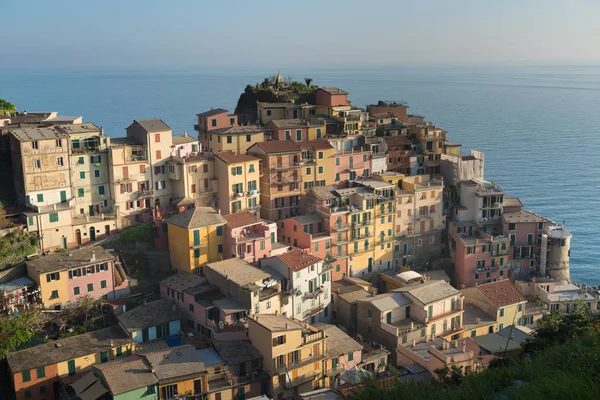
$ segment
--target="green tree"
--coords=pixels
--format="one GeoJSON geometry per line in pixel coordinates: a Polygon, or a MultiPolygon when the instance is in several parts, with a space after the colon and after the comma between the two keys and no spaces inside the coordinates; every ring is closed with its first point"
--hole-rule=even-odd
{"type": "Polygon", "coordinates": [[[3,99],[0,99],[0,112],[4,113],[7,112],[12,113],[16,112],[16,106],[13,104],[3,99]]]}
{"type": "Polygon", "coordinates": [[[308,77],[304,78],[304,80],[306,84],[307,87],[310,87],[312,82],[313,82],[313,79],[308,77]]]}

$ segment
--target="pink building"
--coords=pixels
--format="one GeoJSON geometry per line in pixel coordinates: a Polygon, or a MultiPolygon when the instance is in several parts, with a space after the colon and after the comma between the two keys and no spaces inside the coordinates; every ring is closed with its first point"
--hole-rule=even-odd
{"type": "Polygon", "coordinates": [[[348,97],[348,93],[338,88],[332,87],[328,88],[319,88],[315,93],[315,104],[318,106],[334,107],[339,106],[349,106],[348,97]]]}
{"type": "Polygon", "coordinates": [[[198,139],[195,138],[188,135],[186,131],[182,136],[172,136],[173,149],[170,155],[178,157],[184,158],[195,153],[198,153],[200,149],[200,145],[198,139]]]}
{"type": "Polygon", "coordinates": [[[311,123],[303,119],[295,119],[279,119],[270,121],[266,126],[267,129],[271,131],[271,138],[274,140],[292,140],[298,142],[304,142],[315,139],[321,139],[325,134],[325,124],[320,125],[311,123]]]}
{"type": "Polygon", "coordinates": [[[322,259],[326,259],[327,255],[331,255],[332,249],[332,237],[329,231],[325,230],[324,218],[317,214],[308,214],[289,218],[278,222],[279,230],[279,240],[283,243],[296,247],[315,255],[322,259]]]}
{"type": "MultiPolygon", "coordinates": [[[[517,211],[509,212],[504,212],[501,219],[503,232],[510,240],[510,255],[511,263],[516,274],[528,275],[537,271],[540,264],[540,258],[542,235],[547,229],[551,221],[539,215],[521,208],[517,211]]],[[[517,199],[510,199],[511,204],[517,199]]]]}
{"type": "Polygon", "coordinates": [[[74,302],[86,296],[90,296],[94,298],[98,298],[106,295],[109,298],[115,298],[113,292],[117,286],[114,278],[115,274],[115,257],[100,247],[95,247],[91,257],[85,261],[73,254],[72,259],[79,261],[68,266],[68,279],[67,284],[70,302],[74,302]]]}
{"type": "Polygon", "coordinates": [[[208,152],[209,144],[208,131],[217,129],[234,127],[238,125],[238,117],[234,114],[230,114],[226,109],[218,108],[197,114],[198,120],[198,124],[194,126],[194,129],[199,132],[199,140],[203,150],[208,152]]]}
{"type": "Polygon", "coordinates": [[[455,267],[454,285],[460,290],[464,288],[495,281],[501,279],[508,278],[509,264],[509,241],[507,237],[502,235],[489,233],[484,228],[480,228],[474,221],[452,221],[449,226],[450,246],[451,258],[455,267]]]}
{"type": "Polygon", "coordinates": [[[336,155],[334,165],[335,179],[335,183],[338,184],[345,181],[352,180],[362,176],[367,177],[371,175],[371,155],[370,151],[353,151],[349,152],[344,152],[336,155]]]}
{"type": "Polygon", "coordinates": [[[249,211],[242,212],[229,214],[223,216],[228,222],[225,227],[226,235],[226,244],[230,257],[238,257],[247,262],[256,265],[260,259],[272,256],[272,245],[276,243],[277,233],[277,223],[262,220],[257,218],[249,211]]]}

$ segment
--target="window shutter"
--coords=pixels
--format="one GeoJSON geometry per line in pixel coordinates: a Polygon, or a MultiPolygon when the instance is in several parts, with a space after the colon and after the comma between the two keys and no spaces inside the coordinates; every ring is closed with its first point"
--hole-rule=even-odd
{"type": "Polygon", "coordinates": [[[131,194],[132,190],[132,183],[129,183],[128,186],[128,192],[130,192],[131,194]]]}
{"type": "Polygon", "coordinates": [[[141,187],[142,183],[141,182],[137,182],[138,191],[141,191],[141,187]]]}
{"type": "Polygon", "coordinates": [[[46,274],[47,282],[51,282],[51,279],[50,274],[46,274]]]}
{"type": "Polygon", "coordinates": [[[120,187],[120,193],[123,194],[124,192],[124,184],[121,184],[120,187]]]}

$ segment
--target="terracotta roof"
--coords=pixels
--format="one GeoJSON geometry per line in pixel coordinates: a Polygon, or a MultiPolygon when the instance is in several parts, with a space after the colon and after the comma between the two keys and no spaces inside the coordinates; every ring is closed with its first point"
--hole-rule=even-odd
{"type": "Polygon", "coordinates": [[[503,280],[486,284],[478,285],[477,289],[491,301],[496,307],[502,307],[526,301],[510,280],[506,279],[503,280]]]}
{"type": "Polygon", "coordinates": [[[332,149],[333,147],[329,142],[328,140],[324,139],[316,139],[314,140],[307,141],[305,142],[301,142],[300,145],[301,149],[332,149]]]}
{"type": "Polygon", "coordinates": [[[231,164],[252,161],[257,161],[258,159],[256,157],[244,154],[240,154],[234,153],[230,151],[226,151],[222,152],[216,153],[216,157],[222,161],[227,164],[231,164]]]}
{"type": "Polygon", "coordinates": [[[296,272],[316,263],[322,261],[322,259],[309,253],[308,253],[296,248],[284,254],[277,256],[278,259],[284,263],[291,269],[296,272]]]}
{"type": "Polygon", "coordinates": [[[246,226],[257,224],[262,222],[260,219],[256,218],[253,214],[248,211],[242,211],[244,212],[233,213],[222,216],[228,221],[227,224],[231,229],[234,229],[246,226]]]}
{"type": "Polygon", "coordinates": [[[100,364],[93,365],[102,375],[113,396],[129,392],[133,390],[147,387],[158,383],[158,380],[148,363],[142,356],[136,355],[131,356],[100,364]]]}
{"type": "Polygon", "coordinates": [[[289,140],[284,140],[280,141],[267,141],[254,144],[261,148],[264,152],[268,154],[273,153],[281,153],[300,152],[301,149],[296,142],[289,140]]]}
{"type": "Polygon", "coordinates": [[[332,95],[340,95],[347,94],[349,93],[341,89],[334,87],[326,87],[324,88],[319,88],[319,90],[322,90],[332,95]]]}
{"type": "Polygon", "coordinates": [[[208,111],[201,113],[196,114],[197,116],[202,117],[208,117],[218,115],[224,113],[228,113],[228,110],[227,110],[220,108],[215,108],[217,109],[212,109],[208,111]]]}
{"type": "Polygon", "coordinates": [[[387,136],[383,138],[388,146],[393,146],[410,145],[411,143],[409,139],[407,137],[403,136],[387,136]]]}

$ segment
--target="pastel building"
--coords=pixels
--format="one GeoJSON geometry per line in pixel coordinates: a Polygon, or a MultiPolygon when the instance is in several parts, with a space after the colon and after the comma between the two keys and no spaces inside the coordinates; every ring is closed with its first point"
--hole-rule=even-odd
{"type": "Polygon", "coordinates": [[[110,298],[115,298],[126,292],[129,285],[128,279],[120,264],[115,263],[116,258],[109,252],[100,247],[87,247],[80,249],[45,256],[26,262],[27,274],[37,285],[40,291],[40,297],[45,307],[51,307],[57,305],[64,305],[70,302],[75,302],[86,295],[95,298],[106,296],[110,298]]]}
{"type": "Polygon", "coordinates": [[[218,206],[223,214],[228,214],[247,210],[259,216],[260,216],[260,188],[261,170],[258,157],[242,154],[237,154],[230,151],[226,151],[215,154],[215,169],[218,180],[218,206]]]}
{"type": "Polygon", "coordinates": [[[359,150],[352,150],[348,152],[337,152],[334,158],[334,181],[336,185],[346,181],[353,181],[360,177],[369,177],[371,173],[371,155],[370,151],[363,151],[359,150]]]}
{"type": "MultiPolygon", "coordinates": [[[[125,357],[92,367],[94,375],[114,400],[125,400],[142,398],[146,400],[159,400],[159,395],[158,378],[152,371],[152,369],[144,357],[136,354],[125,357]]],[[[98,394],[94,390],[93,394],[98,394]]]]}
{"type": "Polygon", "coordinates": [[[223,216],[227,221],[225,228],[227,255],[229,257],[237,257],[251,264],[257,265],[260,259],[272,256],[273,246],[277,241],[277,224],[273,222],[257,219],[249,210],[237,213],[225,215],[223,216]]]}
{"type": "Polygon", "coordinates": [[[172,336],[179,336],[181,327],[181,314],[172,303],[166,300],[160,299],[137,307],[117,316],[120,327],[125,331],[134,343],[141,343],[172,336]]]}
{"type": "Polygon", "coordinates": [[[349,93],[338,88],[332,87],[327,87],[325,88],[318,88],[315,94],[315,104],[318,106],[333,107],[344,106],[348,106],[349,102],[347,97],[349,93]]]}
{"type": "Polygon", "coordinates": [[[302,180],[302,173],[300,164],[302,151],[296,142],[290,141],[266,141],[268,142],[257,143],[248,149],[248,154],[259,158],[261,165],[260,193],[261,217],[274,221],[299,214],[302,180]]]}
{"type": "Polygon", "coordinates": [[[185,157],[171,156],[166,165],[167,169],[167,176],[173,189],[173,198],[169,205],[181,212],[194,206],[203,207],[211,207],[216,205],[217,187],[218,182],[216,178],[215,159],[213,155],[209,153],[188,153],[185,157]]]}
{"type": "Polygon", "coordinates": [[[248,336],[253,345],[263,357],[263,366],[270,378],[269,392],[272,397],[277,399],[284,398],[320,388],[325,386],[326,337],[323,331],[281,315],[271,314],[260,314],[252,317],[248,320],[248,336]]]}
{"type": "Polygon", "coordinates": [[[338,385],[344,373],[351,370],[356,370],[362,362],[362,352],[364,347],[349,336],[336,326],[334,325],[322,323],[315,323],[314,327],[323,331],[327,339],[327,347],[326,354],[327,358],[325,361],[325,374],[328,381],[325,387],[335,387],[336,381],[338,385]]]}
{"type": "Polygon", "coordinates": [[[260,267],[269,267],[282,276],[286,286],[282,288],[285,292],[290,290],[297,295],[291,296],[287,304],[282,308],[287,316],[303,321],[320,322],[329,322],[331,318],[330,302],[331,288],[331,264],[325,264],[321,258],[296,248],[284,254],[261,260],[260,267]]]}
{"type": "Polygon", "coordinates": [[[292,140],[298,142],[309,141],[324,138],[325,136],[325,126],[322,124],[317,124],[303,119],[295,118],[293,119],[285,119],[273,120],[266,124],[266,128],[271,132],[271,138],[274,140],[292,140]]]}
{"type": "Polygon", "coordinates": [[[133,349],[130,339],[120,327],[112,326],[40,345],[7,354],[7,362],[17,400],[32,399],[44,399],[52,400],[56,398],[54,387],[59,381],[66,383],[74,382],[86,372],[91,370],[93,365],[105,363],[111,360],[130,354],[133,349]]]}
{"type": "Polygon", "coordinates": [[[200,145],[198,139],[190,136],[184,131],[183,135],[179,136],[172,136],[173,145],[173,149],[171,153],[172,157],[173,156],[184,158],[190,155],[193,155],[200,152],[200,145]]]}
{"type": "Polygon", "coordinates": [[[510,280],[504,280],[480,285],[462,290],[466,304],[472,304],[495,317],[497,324],[497,329],[501,330],[505,327],[512,325],[523,325],[523,314],[527,301],[521,294],[510,280]]]}
{"type": "Polygon", "coordinates": [[[198,122],[193,128],[199,133],[199,139],[203,151],[209,151],[209,138],[208,131],[210,130],[227,128],[237,126],[238,124],[238,118],[236,114],[231,114],[226,110],[221,108],[217,108],[201,113],[197,114],[198,122]]]}
{"type": "Polygon", "coordinates": [[[308,215],[301,215],[283,220],[278,223],[279,227],[278,231],[280,241],[287,244],[317,256],[324,260],[329,258],[332,253],[332,245],[333,241],[330,233],[324,230],[324,220],[319,214],[310,214],[308,215]]]}
{"type": "Polygon", "coordinates": [[[227,221],[221,214],[211,207],[197,207],[185,211],[164,220],[168,226],[168,232],[169,250],[171,258],[171,264],[173,268],[185,271],[202,271],[202,266],[209,262],[220,260],[226,257],[224,227],[227,221]]]}
{"type": "Polygon", "coordinates": [[[302,155],[300,163],[303,168],[301,168],[303,185],[301,189],[305,192],[315,186],[324,186],[333,184],[335,176],[334,165],[334,149],[326,139],[318,139],[300,143],[300,147],[302,150],[302,155]]]}
{"type": "Polygon", "coordinates": [[[267,130],[264,126],[258,125],[244,125],[242,126],[236,126],[228,128],[214,129],[208,131],[208,151],[216,153],[226,151],[231,151],[235,153],[242,154],[246,153],[249,148],[256,143],[260,143],[264,141],[267,130]]]}

